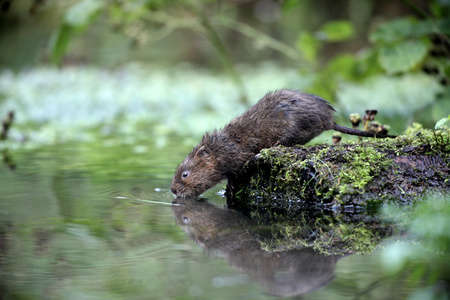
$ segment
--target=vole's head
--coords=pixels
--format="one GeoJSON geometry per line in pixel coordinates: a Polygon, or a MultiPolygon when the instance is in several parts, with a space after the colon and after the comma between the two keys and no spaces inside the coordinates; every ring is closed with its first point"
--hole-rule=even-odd
{"type": "Polygon", "coordinates": [[[186,158],[178,167],[172,180],[171,189],[172,192],[179,197],[188,197],[197,196],[215,185],[223,179],[224,177],[218,166],[216,158],[208,146],[200,144],[194,148],[190,154],[186,158]]]}

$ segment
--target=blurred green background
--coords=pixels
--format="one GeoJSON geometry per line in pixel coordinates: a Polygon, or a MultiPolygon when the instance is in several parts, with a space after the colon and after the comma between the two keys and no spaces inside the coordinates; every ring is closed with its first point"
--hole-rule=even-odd
{"type": "Polygon", "coordinates": [[[198,138],[204,131],[223,126],[227,121],[263,96],[267,91],[282,88],[293,88],[318,95],[334,103],[338,111],[338,123],[349,126],[348,115],[355,112],[363,115],[366,109],[377,109],[380,122],[390,125],[392,133],[400,133],[416,120],[429,128],[450,112],[449,63],[450,4],[447,0],[383,1],[368,0],[310,1],[305,0],[213,1],[189,0],[176,1],[114,0],[65,0],[0,0],[0,27],[0,111],[3,115],[9,110],[17,110],[16,129],[21,127],[22,137],[16,132],[16,139],[25,138],[41,143],[59,141],[63,131],[68,139],[81,138],[80,132],[101,127],[102,131],[139,131],[139,124],[157,132],[160,145],[170,135],[198,138]],[[36,131],[36,123],[43,127],[36,131]],[[71,135],[71,128],[78,132],[71,135]]]}
{"type": "MultiPolygon", "coordinates": [[[[0,122],[11,110],[16,113],[7,138],[0,140],[3,166],[0,170],[0,265],[0,298],[8,291],[12,299],[32,299],[31,295],[68,295],[66,299],[79,299],[80,290],[90,295],[101,292],[104,286],[93,280],[106,279],[106,288],[120,300],[125,295],[148,295],[148,291],[160,291],[156,295],[185,295],[189,285],[179,280],[174,292],[169,279],[186,276],[186,281],[208,283],[209,272],[198,272],[198,261],[207,261],[204,267],[213,273],[230,271],[227,262],[204,256],[176,225],[167,206],[149,206],[117,200],[116,195],[152,199],[169,204],[173,199],[169,186],[176,165],[208,129],[219,128],[270,90],[292,88],[319,95],[333,103],[337,110],[337,123],[349,126],[348,114],[378,109],[377,120],[391,126],[390,134],[401,133],[415,121],[429,128],[450,114],[450,0],[287,0],[283,1],[263,0],[204,1],[194,0],[0,0],[0,122]],[[78,276],[78,271],[98,266],[92,276],[78,276]],[[138,281],[151,270],[157,280],[138,281]],[[60,272],[65,281],[56,282],[53,277],[60,272]],[[47,280],[56,286],[43,292],[47,280]],[[119,265],[111,277],[109,267],[119,265]]],[[[408,241],[390,243],[375,256],[352,256],[356,264],[342,264],[337,286],[359,299],[383,299],[380,295],[403,292],[398,283],[409,291],[403,299],[448,299],[449,198],[444,193],[431,202],[419,201],[418,207],[392,207],[385,214],[403,223],[408,241]],[[369,296],[370,290],[376,288],[383,292],[369,296]],[[368,277],[367,284],[361,283],[361,274],[368,277]]],[[[220,186],[205,195],[223,205],[224,199],[216,193],[220,186]]],[[[320,141],[332,141],[329,133],[318,137],[320,141]]],[[[230,287],[230,295],[235,296],[235,287],[230,287]]],[[[262,296],[259,288],[251,295],[262,296]]],[[[106,291],[103,299],[112,299],[106,291]]],[[[309,299],[324,299],[313,295],[309,299]]]]}

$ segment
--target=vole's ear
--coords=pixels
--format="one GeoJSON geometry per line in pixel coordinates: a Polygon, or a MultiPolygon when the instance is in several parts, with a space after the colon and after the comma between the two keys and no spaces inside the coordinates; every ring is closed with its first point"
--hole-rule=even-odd
{"type": "Polygon", "coordinates": [[[197,151],[195,155],[195,157],[202,158],[209,158],[211,153],[210,149],[205,145],[202,145],[197,151]]]}

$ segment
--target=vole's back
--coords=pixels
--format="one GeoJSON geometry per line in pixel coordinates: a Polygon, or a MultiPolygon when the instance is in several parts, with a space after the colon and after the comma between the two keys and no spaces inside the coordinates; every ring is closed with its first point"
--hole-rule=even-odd
{"type": "Polygon", "coordinates": [[[332,129],[334,125],[332,114],[334,110],[326,101],[316,96],[302,93],[290,90],[283,90],[268,94],[242,115],[235,118],[222,130],[231,137],[239,137],[241,146],[247,148],[252,152],[257,153],[264,148],[270,147],[277,143],[287,146],[291,146],[297,144],[304,144],[324,131],[332,129]]]}
{"type": "Polygon", "coordinates": [[[171,191],[178,196],[193,196],[198,195],[223,180],[234,174],[253,156],[259,153],[262,149],[271,147],[277,144],[288,146],[306,143],[324,131],[333,129],[345,133],[361,136],[374,137],[374,134],[344,127],[336,124],[333,119],[333,109],[328,102],[316,96],[291,90],[281,90],[267,95],[243,114],[235,118],[220,131],[215,131],[205,134],[201,141],[178,167],[173,178],[171,191]]]}

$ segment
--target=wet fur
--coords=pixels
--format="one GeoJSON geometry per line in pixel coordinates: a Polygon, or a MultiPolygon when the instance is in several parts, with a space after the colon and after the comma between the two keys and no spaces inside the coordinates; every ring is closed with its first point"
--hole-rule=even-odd
{"type": "Polygon", "coordinates": [[[243,114],[235,118],[220,131],[215,130],[211,133],[206,133],[201,141],[178,167],[173,178],[171,188],[172,192],[178,196],[196,196],[237,172],[251,157],[259,153],[261,149],[268,148],[278,144],[289,146],[306,143],[324,131],[333,129],[345,133],[374,138],[373,134],[345,127],[335,124],[333,117],[334,110],[328,102],[316,96],[293,90],[281,90],[265,95],[262,99],[243,114]],[[182,175],[186,170],[191,174],[183,179],[182,175]]]}

